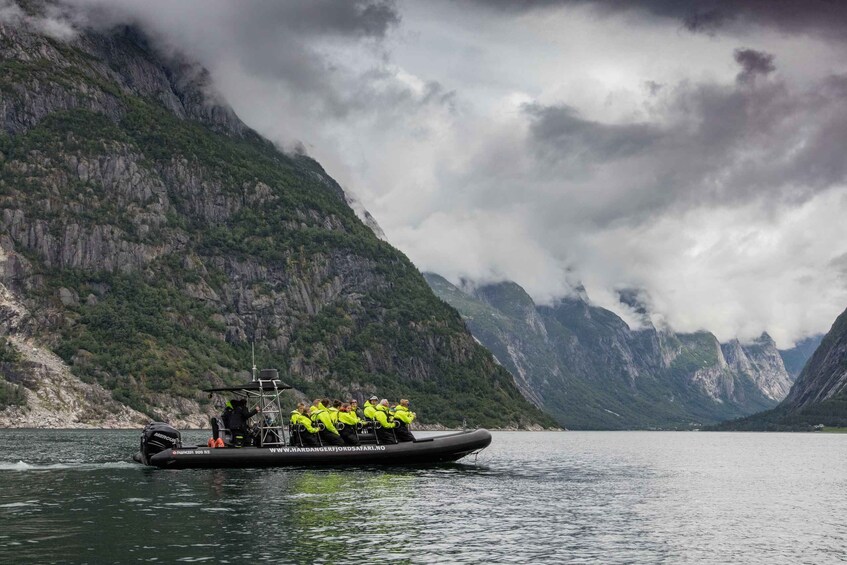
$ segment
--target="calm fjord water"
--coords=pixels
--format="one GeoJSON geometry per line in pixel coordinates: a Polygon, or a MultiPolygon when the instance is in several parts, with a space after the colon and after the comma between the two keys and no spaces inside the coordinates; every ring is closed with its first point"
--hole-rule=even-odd
{"type": "MultiPolygon", "coordinates": [[[[394,468],[162,471],[130,463],[139,432],[111,431],[0,431],[0,563],[184,561],[332,563],[378,561],[426,563],[839,563],[847,560],[847,435],[638,432],[495,433],[493,444],[474,461],[444,467],[409,469],[394,468]]],[[[200,442],[206,435],[189,431],[183,439],[200,442]]]]}

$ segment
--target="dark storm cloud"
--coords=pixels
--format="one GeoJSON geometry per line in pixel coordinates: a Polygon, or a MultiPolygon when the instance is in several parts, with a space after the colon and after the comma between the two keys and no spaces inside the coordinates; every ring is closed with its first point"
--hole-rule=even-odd
{"type": "Polygon", "coordinates": [[[820,32],[837,39],[846,39],[847,21],[847,2],[836,0],[631,0],[625,1],[607,0],[464,0],[488,8],[495,9],[508,13],[522,13],[553,8],[574,6],[590,8],[602,14],[641,14],[647,17],[673,19],[690,31],[711,34],[722,28],[734,25],[757,24],[774,27],[790,33],[820,32]]]}
{"type": "Polygon", "coordinates": [[[530,138],[536,153],[548,159],[583,160],[587,159],[606,162],[650,151],[652,146],[662,135],[658,128],[649,124],[634,124],[614,125],[606,124],[581,118],[576,110],[565,105],[553,106],[543,106],[539,104],[526,104],[524,110],[531,120],[530,138]]]}
{"type": "Polygon", "coordinates": [[[291,1],[281,2],[252,3],[249,9],[241,12],[252,25],[260,25],[263,21],[274,33],[278,33],[280,25],[296,33],[321,33],[375,37],[384,37],[390,28],[400,23],[400,17],[394,1],[386,0],[354,0],[350,1],[328,0],[311,0],[291,1]]]}
{"type": "Polygon", "coordinates": [[[773,55],[751,49],[736,49],[734,53],[734,57],[737,63],[743,68],[737,77],[739,81],[746,81],[753,80],[756,75],[767,75],[775,70],[773,55]]]}

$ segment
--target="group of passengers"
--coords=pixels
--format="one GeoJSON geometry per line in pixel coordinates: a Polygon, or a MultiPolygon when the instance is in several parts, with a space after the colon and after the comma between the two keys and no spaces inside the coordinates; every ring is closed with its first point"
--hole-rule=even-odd
{"type": "Polygon", "coordinates": [[[391,407],[387,399],[380,400],[375,396],[371,396],[364,404],[361,418],[357,400],[353,399],[347,402],[325,398],[315,399],[309,408],[302,402],[298,403],[296,409],[291,412],[291,424],[296,433],[292,435],[292,443],[306,447],[324,445],[350,445],[355,446],[360,444],[360,433],[364,428],[371,427],[379,444],[389,444],[414,441],[414,437],[408,428],[416,416],[409,408],[409,400],[403,399],[395,406],[391,407]]]}

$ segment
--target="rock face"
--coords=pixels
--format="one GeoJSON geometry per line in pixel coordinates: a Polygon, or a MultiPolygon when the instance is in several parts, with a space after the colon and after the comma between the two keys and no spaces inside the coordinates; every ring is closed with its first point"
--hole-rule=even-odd
{"type": "Polygon", "coordinates": [[[92,427],[111,428],[134,427],[146,421],[144,415],[116,402],[103,387],[95,383],[84,383],[72,375],[67,365],[58,357],[35,340],[24,336],[19,332],[20,324],[28,319],[30,314],[4,286],[0,285],[0,316],[4,336],[4,351],[15,351],[13,359],[0,360],[0,372],[5,382],[23,393],[21,402],[13,404],[0,413],[0,427],[54,428],[61,427],[92,427]]]}
{"type": "Polygon", "coordinates": [[[765,397],[778,402],[785,398],[793,382],[785,367],[780,354],[773,339],[766,333],[752,343],[743,346],[736,340],[723,344],[721,348],[729,368],[736,374],[748,376],[755,386],[765,397]]]}
{"type": "Polygon", "coordinates": [[[462,290],[436,274],[425,274],[430,285],[441,298],[459,310],[474,335],[495,354],[496,359],[513,374],[516,384],[526,398],[555,416],[561,424],[571,428],[686,428],[748,414],[776,405],[788,392],[791,382],[772,339],[766,333],[750,345],[734,341],[722,345],[711,333],[677,334],[650,326],[646,315],[643,329],[633,331],[621,318],[609,311],[592,305],[584,291],[575,297],[564,299],[550,306],[537,306],[519,285],[509,282],[462,290]]]}
{"type": "Polygon", "coordinates": [[[795,352],[789,351],[789,359],[806,357],[808,349],[816,342],[821,342],[804,366],[785,399],[775,408],[743,418],[721,423],[713,429],[726,430],[754,430],[785,431],[812,430],[819,426],[832,426],[847,427],[847,310],[837,318],[829,332],[822,338],[813,338],[807,342],[798,344],[795,352]]]}
{"type": "Polygon", "coordinates": [[[0,278],[5,316],[0,334],[17,354],[4,362],[1,383],[19,399],[5,410],[1,425],[25,425],[62,405],[63,425],[133,425],[149,416],[186,424],[202,424],[213,409],[199,388],[247,380],[252,340],[261,366],[277,366],[300,394],[342,397],[374,393],[391,398],[410,397],[423,423],[504,426],[552,425],[552,421],[522,398],[511,378],[467,332],[458,314],[435,297],[411,263],[357,218],[340,187],[314,160],[302,155],[285,155],[247,127],[213,95],[206,73],[187,62],[160,55],[138,30],[129,27],[105,34],[84,31],[66,42],[45,36],[22,21],[14,26],[0,22],[0,278]],[[40,359],[26,353],[34,348],[47,353],[40,359]],[[85,411],[93,404],[103,409],[96,415],[85,411]]]}
{"type": "Polygon", "coordinates": [[[809,422],[815,424],[820,423],[847,426],[847,310],[837,319],[801,372],[789,394],[780,407],[783,411],[792,414],[805,416],[809,422]]]}

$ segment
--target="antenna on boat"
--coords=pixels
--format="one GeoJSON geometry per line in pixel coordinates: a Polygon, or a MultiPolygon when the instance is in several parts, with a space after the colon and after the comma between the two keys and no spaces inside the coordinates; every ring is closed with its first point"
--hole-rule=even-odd
{"type": "Polygon", "coordinates": [[[252,366],[252,381],[255,382],[257,381],[256,374],[257,368],[255,364],[255,343],[251,341],[252,366]]]}

